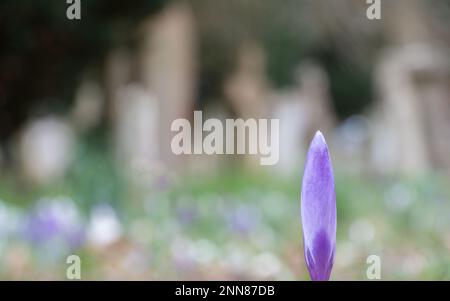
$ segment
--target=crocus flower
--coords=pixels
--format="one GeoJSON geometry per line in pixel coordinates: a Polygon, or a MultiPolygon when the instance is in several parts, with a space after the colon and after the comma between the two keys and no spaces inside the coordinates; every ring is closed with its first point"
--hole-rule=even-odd
{"type": "Polygon", "coordinates": [[[301,217],[303,234],[304,250],[304,254],[308,270],[312,280],[325,281],[329,279],[334,260],[336,239],[336,200],[335,196],[333,172],[328,148],[324,137],[320,131],[318,131],[312,141],[307,156],[303,177],[301,196],[301,217]]]}

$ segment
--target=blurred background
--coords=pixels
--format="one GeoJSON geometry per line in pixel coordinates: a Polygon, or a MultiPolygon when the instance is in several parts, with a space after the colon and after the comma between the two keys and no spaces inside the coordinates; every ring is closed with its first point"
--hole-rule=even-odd
{"type": "Polygon", "coordinates": [[[332,280],[366,280],[367,256],[378,255],[381,260],[381,280],[450,280],[450,2],[446,0],[406,0],[382,1],[382,20],[367,20],[367,3],[359,0],[227,0],[159,0],[126,2],[117,0],[81,1],[81,20],[67,20],[65,1],[24,0],[2,0],[0,7],[0,279],[66,279],[67,255],[80,255],[82,279],[210,280],[309,280],[304,260],[299,216],[301,180],[306,151],[315,131],[320,129],[327,137],[335,171],[338,215],[337,252],[332,280]],[[280,118],[280,162],[273,166],[260,166],[256,155],[172,155],[170,123],[177,118],[193,119],[193,110],[202,110],[204,118],[280,118]]]}

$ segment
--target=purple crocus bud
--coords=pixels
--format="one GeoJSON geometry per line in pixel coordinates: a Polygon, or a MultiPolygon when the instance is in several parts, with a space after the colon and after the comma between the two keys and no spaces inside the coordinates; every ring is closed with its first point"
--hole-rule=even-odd
{"type": "Polygon", "coordinates": [[[307,156],[303,177],[301,196],[301,215],[305,258],[310,275],[312,280],[325,281],[329,279],[334,260],[336,239],[336,202],[333,172],[328,148],[324,137],[320,131],[318,131],[311,143],[307,156]]]}

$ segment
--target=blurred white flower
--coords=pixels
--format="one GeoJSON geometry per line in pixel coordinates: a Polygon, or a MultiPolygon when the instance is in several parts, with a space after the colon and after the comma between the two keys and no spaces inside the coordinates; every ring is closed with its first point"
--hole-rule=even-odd
{"type": "Polygon", "coordinates": [[[205,264],[205,265],[209,264],[215,260],[216,259],[218,250],[215,244],[209,240],[205,239],[200,239],[195,242],[195,250],[196,260],[201,264],[205,264]]]}
{"type": "Polygon", "coordinates": [[[115,242],[121,238],[123,233],[122,225],[119,220],[113,208],[108,205],[101,205],[94,208],[91,214],[89,223],[87,233],[88,242],[92,245],[98,247],[104,247],[109,245],[115,242]]]}
{"type": "Polygon", "coordinates": [[[372,223],[369,221],[365,219],[360,219],[355,221],[350,225],[349,230],[349,237],[352,241],[361,243],[364,242],[368,242],[373,240],[375,236],[375,229],[372,223]]]}
{"type": "Polygon", "coordinates": [[[413,188],[401,183],[396,183],[386,192],[385,197],[385,203],[387,208],[395,212],[400,212],[404,211],[410,207],[414,200],[417,192],[413,188]]]}
{"type": "Polygon", "coordinates": [[[177,237],[171,242],[170,249],[173,261],[178,268],[186,270],[193,268],[195,265],[195,261],[196,253],[194,248],[193,243],[190,239],[182,236],[177,237]]]}
{"type": "Polygon", "coordinates": [[[350,266],[355,263],[356,260],[358,256],[359,256],[357,247],[352,243],[348,241],[343,241],[339,243],[339,248],[337,248],[336,253],[336,258],[335,260],[336,266],[341,267],[346,267],[350,266]]]}
{"type": "Polygon", "coordinates": [[[249,253],[244,247],[229,243],[226,247],[225,255],[226,257],[226,265],[231,268],[232,272],[239,274],[240,273],[244,273],[249,270],[250,260],[251,257],[249,253]]]}
{"type": "Polygon", "coordinates": [[[22,217],[22,215],[20,211],[4,203],[4,201],[0,199],[0,240],[8,238],[16,233],[22,217]]]}
{"type": "Polygon", "coordinates": [[[256,277],[261,278],[272,278],[276,277],[279,272],[280,274],[281,268],[281,263],[279,259],[273,254],[269,252],[264,252],[254,258],[251,263],[251,268],[256,277]]]}

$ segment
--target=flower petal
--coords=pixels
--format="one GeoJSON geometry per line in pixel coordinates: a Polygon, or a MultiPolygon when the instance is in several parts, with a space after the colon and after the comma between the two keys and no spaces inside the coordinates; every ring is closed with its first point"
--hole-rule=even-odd
{"type": "Polygon", "coordinates": [[[301,215],[303,235],[305,258],[310,275],[312,280],[329,280],[334,258],[336,239],[336,203],[333,172],[328,148],[322,133],[318,131],[311,143],[307,156],[303,177],[301,197],[301,215]]]}

